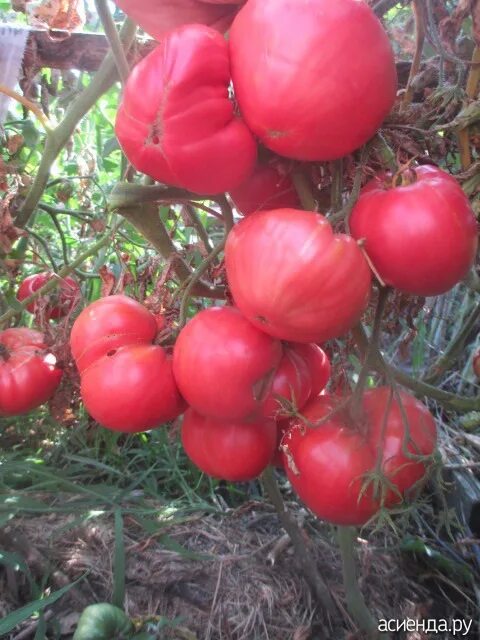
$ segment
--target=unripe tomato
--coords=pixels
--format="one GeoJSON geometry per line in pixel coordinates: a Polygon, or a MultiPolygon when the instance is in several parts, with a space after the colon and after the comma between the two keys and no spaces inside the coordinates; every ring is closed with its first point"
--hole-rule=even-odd
{"type": "Polygon", "coordinates": [[[183,26],[169,33],[158,47],[143,59],[133,70],[126,84],[116,120],[115,131],[126,156],[136,169],[161,182],[203,194],[223,193],[237,186],[253,171],[256,158],[256,142],[243,121],[235,115],[233,104],[229,97],[230,67],[227,44],[223,36],[211,28],[197,24],[183,26]]]}
{"type": "Polygon", "coordinates": [[[301,409],[306,403],[311,395],[312,383],[312,375],[305,359],[292,348],[286,346],[284,350],[284,354],[274,375],[271,388],[262,405],[261,413],[265,418],[277,419],[291,415],[291,408],[301,409]]]}
{"type": "Polygon", "coordinates": [[[246,0],[170,0],[159,3],[158,0],[115,0],[116,4],[144,30],[158,40],[162,40],[169,31],[184,24],[206,24],[223,33],[227,30],[239,8],[246,0]]]}
{"type": "Polygon", "coordinates": [[[97,360],[83,372],[81,382],[81,396],[88,413],[101,425],[111,430],[131,433],[149,430],[177,417],[185,410],[186,406],[178,390],[173,376],[171,359],[161,346],[143,344],[134,344],[113,349],[97,360]]]}
{"type": "Polygon", "coordinates": [[[264,145],[281,155],[301,160],[330,160],[344,156],[365,143],[374,134],[394,104],[397,85],[395,61],[388,38],[380,22],[366,2],[355,0],[249,0],[234,20],[229,36],[233,85],[240,110],[247,124],[264,145]]]}
{"type": "Polygon", "coordinates": [[[314,343],[303,344],[297,343],[290,343],[290,348],[305,360],[309,369],[311,375],[312,383],[311,393],[310,397],[314,398],[322,392],[326,386],[330,378],[331,372],[331,366],[328,357],[321,347],[314,343]]]}
{"type": "Polygon", "coordinates": [[[182,444],[189,458],[205,473],[213,477],[235,482],[251,480],[261,474],[271,461],[274,453],[276,438],[276,427],[273,421],[263,420],[248,422],[235,421],[231,422],[220,421],[200,415],[190,408],[185,414],[182,427],[182,444]]]}
{"type": "Polygon", "coordinates": [[[231,189],[229,194],[236,208],[242,215],[246,216],[261,210],[284,208],[302,208],[294,184],[288,175],[283,175],[274,167],[270,165],[257,165],[255,171],[235,189],[231,189]]]}
{"type": "Polygon", "coordinates": [[[51,397],[61,381],[62,371],[56,367],[56,360],[54,355],[49,353],[42,334],[37,331],[25,328],[11,328],[0,333],[0,416],[11,416],[25,413],[41,405],[51,397]]]}
{"type": "Polygon", "coordinates": [[[367,184],[352,212],[350,219],[351,234],[356,238],[364,240],[365,249],[377,272],[386,284],[413,295],[430,296],[444,293],[465,277],[475,260],[478,243],[477,223],[468,199],[459,185],[450,175],[436,167],[423,165],[404,173],[408,181],[402,186],[393,186],[391,176],[379,176],[367,184]]]}
{"type": "Polygon", "coordinates": [[[318,517],[338,525],[363,525],[379,510],[381,504],[387,507],[396,504],[425,474],[430,463],[427,459],[420,460],[410,455],[430,457],[436,447],[436,429],[433,417],[425,406],[408,393],[400,391],[400,401],[391,395],[391,388],[381,387],[365,392],[363,400],[363,415],[359,423],[354,423],[346,412],[331,413],[339,399],[328,396],[319,396],[305,406],[301,414],[312,424],[319,423],[315,429],[297,420],[291,422],[291,429],[283,436],[284,465],[291,484],[301,499],[318,517]],[[380,470],[385,480],[382,495],[375,495],[372,474],[380,470]],[[408,429],[403,420],[403,413],[408,423],[408,429]],[[328,417],[324,423],[319,422],[328,417]]]}
{"type": "Polygon", "coordinates": [[[280,209],[259,212],[240,221],[228,235],[225,252],[225,261],[228,282],[236,305],[250,322],[270,335],[285,340],[299,342],[321,342],[344,334],[358,321],[368,302],[370,292],[371,278],[367,263],[357,243],[349,236],[334,233],[328,221],[321,214],[293,209],[280,209]]]}
{"type": "Polygon", "coordinates": [[[215,307],[201,311],[183,328],[178,337],[174,349],[173,368],[178,387],[186,400],[197,412],[217,419],[228,420],[243,420],[259,412],[262,404],[271,388],[273,377],[282,356],[282,344],[256,328],[234,307],[215,307]]]}
{"type": "MultiPolygon", "coordinates": [[[[78,303],[81,297],[81,290],[76,280],[68,276],[60,279],[58,288],[57,289],[27,305],[26,310],[33,314],[40,309],[44,310],[47,319],[58,319],[68,314],[78,303]]],[[[41,272],[29,276],[23,280],[17,292],[17,298],[20,302],[27,298],[43,286],[50,280],[59,277],[51,272],[41,272]]]]}
{"type": "Polygon", "coordinates": [[[96,360],[105,355],[110,351],[129,344],[147,344],[152,342],[157,332],[157,323],[155,318],[145,307],[135,300],[124,295],[115,295],[102,298],[88,305],[80,314],[74,323],[71,331],[70,340],[71,352],[81,373],[96,360]]]}

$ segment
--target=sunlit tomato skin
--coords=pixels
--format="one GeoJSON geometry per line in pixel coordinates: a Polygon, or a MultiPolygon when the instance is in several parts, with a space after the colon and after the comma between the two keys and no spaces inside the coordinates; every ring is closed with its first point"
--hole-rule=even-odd
{"type": "Polygon", "coordinates": [[[424,476],[431,462],[431,457],[436,445],[436,429],[433,417],[425,406],[408,393],[400,391],[400,401],[386,386],[367,391],[362,398],[362,416],[354,420],[345,410],[331,414],[340,399],[329,396],[320,396],[310,401],[302,411],[302,415],[317,428],[311,427],[297,419],[290,422],[291,428],[285,432],[281,444],[284,457],[284,466],[291,483],[298,495],[317,516],[335,524],[346,525],[364,525],[382,506],[391,507],[407,497],[409,492],[424,476]],[[384,477],[381,494],[374,495],[373,477],[380,472],[384,477]],[[407,429],[403,420],[403,412],[409,425],[407,429]],[[367,490],[362,495],[362,487],[367,490]]]}
{"type": "Polygon", "coordinates": [[[281,173],[276,167],[269,165],[258,165],[252,174],[236,188],[231,190],[229,194],[238,212],[245,216],[261,210],[284,208],[302,208],[294,185],[289,175],[281,173]]]}
{"type": "Polygon", "coordinates": [[[358,239],[363,239],[365,249],[377,272],[385,283],[405,293],[424,296],[443,294],[465,277],[475,260],[478,243],[478,232],[477,223],[468,199],[459,185],[450,175],[436,167],[421,166],[406,174],[413,182],[404,186],[392,186],[392,178],[388,176],[375,178],[367,184],[352,212],[350,219],[351,234],[358,239]]]}
{"type": "Polygon", "coordinates": [[[135,300],[123,295],[115,295],[102,298],[88,305],[80,314],[74,323],[71,331],[70,340],[71,352],[81,373],[96,360],[105,355],[111,350],[130,344],[147,344],[152,342],[157,332],[157,323],[155,318],[145,307],[135,300]]]}
{"type": "Polygon", "coordinates": [[[193,463],[205,473],[213,477],[235,482],[252,480],[262,473],[272,460],[276,441],[276,427],[274,421],[262,420],[247,422],[236,421],[230,422],[220,421],[200,415],[192,409],[188,409],[184,416],[181,436],[184,449],[193,463]]]}
{"type": "Polygon", "coordinates": [[[56,367],[56,359],[49,351],[44,342],[44,337],[40,332],[25,328],[13,328],[0,332],[0,416],[11,416],[25,413],[41,405],[51,397],[61,381],[62,371],[56,367]]]}
{"type": "Polygon", "coordinates": [[[189,321],[179,334],[174,349],[173,365],[174,373],[179,389],[189,405],[201,414],[224,420],[243,420],[254,416],[260,411],[262,403],[271,389],[273,377],[282,357],[282,346],[280,342],[272,338],[249,323],[235,307],[214,307],[202,311],[189,321]]]}
{"type": "MultiPolygon", "coordinates": [[[[81,290],[76,280],[71,277],[59,278],[59,284],[57,289],[27,305],[26,310],[33,314],[37,311],[44,311],[45,315],[47,319],[58,319],[66,315],[77,305],[81,298],[81,290]]],[[[29,276],[23,280],[17,292],[17,298],[20,302],[27,298],[43,286],[50,280],[59,277],[51,272],[41,272],[29,276]]]]}
{"type": "Polygon", "coordinates": [[[159,46],[142,60],[133,70],[126,84],[116,120],[115,129],[119,141],[127,157],[136,169],[161,182],[204,194],[214,194],[227,191],[241,183],[253,170],[256,159],[256,144],[254,138],[242,120],[236,116],[228,92],[230,77],[228,46],[224,38],[217,31],[201,25],[187,25],[170,32],[159,46]]]}
{"type": "Polygon", "coordinates": [[[291,415],[293,409],[301,409],[306,403],[311,395],[312,381],[312,376],[309,367],[304,359],[293,349],[285,347],[282,359],[274,375],[270,392],[267,395],[262,405],[261,413],[264,417],[272,419],[277,419],[291,415]]]}
{"type": "Polygon", "coordinates": [[[388,38],[380,23],[367,3],[355,0],[249,0],[235,18],[229,36],[233,84],[240,110],[247,124],[265,146],[281,155],[300,160],[330,160],[344,156],[362,145],[373,135],[393,106],[396,97],[397,81],[394,57],[388,38]]]}
{"type": "Polygon", "coordinates": [[[321,347],[314,343],[303,344],[299,343],[290,343],[289,346],[292,350],[304,359],[310,371],[312,384],[311,391],[311,398],[318,396],[325,388],[331,376],[331,365],[327,355],[321,347]]]}
{"type": "Polygon", "coordinates": [[[370,270],[358,245],[351,237],[334,233],[325,217],[316,213],[292,209],[279,209],[259,212],[240,221],[229,234],[226,245],[225,260],[228,283],[236,305],[250,322],[270,335],[285,340],[305,343],[320,342],[345,334],[358,321],[368,302],[371,282],[370,270]]]}
{"type": "Polygon", "coordinates": [[[169,31],[184,24],[206,24],[223,33],[228,29],[236,13],[245,0],[164,0],[160,3],[156,0],[115,0],[115,3],[143,29],[157,40],[161,40],[169,31]]]}
{"type": "Polygon", "coordinates": [[[173,376],[171,359],[162,347],[153,345],[138,344],[121,347],[111,351],[105,356],[97,360],[83,373],[81,381],[81,396],[88,413],[102,426],[115,431],[131,433],[145,431],[159,426],[183,413],[186,406],[178,390],[173,376]]]}

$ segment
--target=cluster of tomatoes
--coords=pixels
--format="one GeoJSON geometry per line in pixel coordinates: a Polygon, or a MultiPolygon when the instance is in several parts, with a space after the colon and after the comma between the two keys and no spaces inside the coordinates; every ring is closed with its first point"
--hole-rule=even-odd
{"type": "Polygon", "coordinates": [[[234,18],[228,41],[217,30],[202,24],[182,24],[165,35],[158,47],[134,68],[126,84],[116,119],[116,134],[131,164],[158,181],[205,195],[227,192],[244,217],[228,235],[225,248],[226,274],[234,305],[209,308],[198,313],[179,333],[172,353],[154,343],[158,327],[154,316],[139,303],[124,296],[113,296],[91,303],[76,319],[71,334],[71,350],[81,375],[81,394],[87,410],[103,427],[131,433],[153,428],[184,413],[181,441],[189,457],[206,474],[233,481],[255,478],[272,462],[283,465],[296,492],[318,516],[337,524],[364,524],[381,508],[400,503],[424,476],[436,444],[435,422],[427,408],[410,394],[382,386],[365,392],[360,402],[325,394],[331,364],[318,344],[344,335],[357,323],[369,303],[373,270],[380,282],[408,294],[433,295],[444,293],[467,275],[477,252],[477,224],[468,200],[454,178],[434,166],[407,167],[395,174],[379,173],[364,187],[349,219],[350,234],[336,233],[325,216],[301,209],[290,175],[273,165],[258,164],[257,143],[287,159],[304,162],[334,160],[354,151],[370,139],[394,104],[397,84],[394,57],[382,26],[366,3],[358,0],[247,0],[234,18]],[[238,110],[231,99],[232,85],[238,110]]]}
{"type": "MultiPolygon", "coordinates": [[[[28,412],[49,400],[59,386],[62,376],[62,370],[58,366],[56,357],[51,353],[46,343],[45,336],[38,331],[21,327],[8,329],[0,333],[0,416],[12,416],[28,412]]],[[[60,280],[56,294],[50,297],[42,296],[27,306],[27,311],[41,315],[45,320],[58,319],[66,315],[77,305],[81,297],[81,291],[77,281],[68,276],[60,280]]],[[[18,289],[17,298],[20,302],[29,297],[53,278],[58,277],[49,272],[42,272],[26,277],[18,289]]]]}

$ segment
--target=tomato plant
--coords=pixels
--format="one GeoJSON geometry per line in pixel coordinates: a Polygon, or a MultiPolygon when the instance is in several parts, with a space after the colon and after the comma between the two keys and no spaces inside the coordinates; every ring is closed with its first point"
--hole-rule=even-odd
{"type": "Polygon", "coordinates": [[[25,413],[41,405],[51,397],[57,388],[62,378],[62,370],[56,367],[56,357],[49,352],[44,342],[44,337],[40,332],[25,328],[10,328],[0,333],[0,416],[11,416],[25,413]]]}
{"type": "Polygon", "coordinates": [[[450,175],[436,167],[423,165],[402,173],[404,183],[397,186],[391,176],[385,175],[375,178],[367,184],[352,212],[350,224],[353,237],[364,240],[366,250],[378,273],[385,283],[406,293],[425,296],[437,295],[446,292],[467,275],[475,260],[478,243],[478,232],[477,223],[468,199],[459,185],[450,175]]]}
{"type": "Polygon", "coordinates": [[[436,429],[433,417],[424,405],[406,392],[400,392],[399,399],[393,396],[390,388],[380,387],[365,392],[362,402],[363,416],[353,422],[350,415],[345,412],[331,413],[339,401],[329,396],[319,396],[304,407],[302,414],[311,424],[319,423],[317,427],[306,426],[301,420],[292,421],[290,430],[283,436],[284,465],[291,483],[298,495],[317,516],[333,523],[344,525],[364,525],[378,510],[382,504],[388,507],[398,502],[425,475],[428,465],[428,458],[433,453],[436,443],[436,429]],[[373,474],[379,475],[384,490],[376,491],[379,484],[373,481],[373,474]]]}
{"type": "Polygon", "coordinates": [[[281,155],[302,160],[331,160],[346,155],[366,142],[375,132],[394,104],[397,85],[395,62],[389,40],[379,21],[366,3],[355,0],[296,0],[250,0],[234,19],[229,38],[234,89],[243,117],[250,128],[268,148],[281,155]]]}
{"type": "Polygon", "coordinates": [[[158,181],[204,194],[217,194],[232,189],[246,179],[253,170],[256,158],[256,142],[243,121],[235,115],[233,105],[229,97],[230,67],[227,43],[221,34],[211,28],[200,25],[186,25],[171,32],[163,39],[161,44],[135,67],[128,79],[118,111],[115,126],[116,134],[126,156],[135,167],[158,181]]]}
{"type": "Polygon", "coordinates": [[[253,173],[243,182],[234,189],[230,190],[229,194],[235,206],[240,213],[245,216],[261,210],[284,208],[300,208],[300,202],[295,187],[289,175],[283,174],[275,167],[271,165],[258,165],[253,173]]]}
{"type": "Polygon", "coordinates": [[[251,480],[258,476],[271,462],[274,452],[276,441],[276,427],[273,421],[263,420],[246,422],[236,421],[228,422],[216,420],[210,417],[205,417],[190,409],[185,414],[182,427],[182,444],[189,458],[205,473],[213,477],[237,482],[251,480]]]}
{"type": "Polygon", "coordinates": [[[176,380],[180,390],[185,399],[197,412],[214,418],[228,420],[242,420],[257,413],[271,388],[274,374],[282,356],[282,346],[280,342],[272,338],[249,323],[235,307],[217,307],[203,310],[187,323],[178,336],[174,349],[173,369],[176,380]]]}
{"type": "Polygon", "coordinates": [[[80,373],[88,367],[96,360],[105,355],[110,351],[129,344],[142,343],[148,344],[152,342],[157,332],[157,323],[154,316],[141,304],[135,300],[124,295],[115,295],[102,298],[88,305],[80,314],[73,324],[70,336],[70,344],[72,353],[80,373]]]}
{"type": "Polygon", "coordinates": [[[235,303],[243,314],[258,328],[280,339],[299,342],[320,342],[344,334],[358,321],[368,302],[371,282],[368,265],[357,243],[349,236],[333,233],[331,226],[324,217],[316,213],[291,209],[258,212],[240,221],[228,236],[225,252],[225,261],[228,281],[235,303]]]}
{"type": "Polygon", "coordinates": [[[81,393],[84,404],[90,415],[103,426],[112,430],[132,433],[143,431],[160,426],[165,422],[174,419],[184,411],[186,407],[179,393],[173,376],[171,359],[162,347],[148,344],[132,344],[114,349],[97,360],[83,372],[81,382],[81,393]]]}
{"type": "MultiPolygon", "coordinates": [[[[81,290],[76,280],[68,276],[60,280],[59,289],[44,297],[36,300],[27,305],[26,310],[34,314],[37,310],[44,310],[46,319],[58,319],[68,314],[79,303],[81,296],[81,290]]],[[[56,274],[49,272],[41,272],[29,276],[23,280],[17,292],[17,298],[20,302],[27,298],[53,278],[57,278],[56,274]]]]}

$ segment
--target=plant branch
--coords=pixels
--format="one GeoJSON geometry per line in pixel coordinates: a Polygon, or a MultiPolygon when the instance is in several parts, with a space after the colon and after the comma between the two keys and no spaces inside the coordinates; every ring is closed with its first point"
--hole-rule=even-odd
{"type": "Polygon", "coordinates": [[[202,242],[207,252],[212,250],[213,248],[211,244],[209,236],[193,204],[189,203],[184,205],[187,214],[193,226],[196,231],[199,238],[202,242]]]}
{"type": "Polygon", "coordinates": [[[34,103],[22,95],[3,84],[0,84],[0,93],[4,94],[18,102],[31,111],[36,117],[40,121],[47,133],[52,130],[52,125],[47,117],[39,107],[39,106],[34,103]]]}
{"type": "Polygon", "coordinates": [[[216,198],[221,210],[225,226],[225,236],[227,236],[234,226],[234,220],[232,208],[229,203],[225,195],[221,195],[216,198]]]}
{"type": "Polygon", "coordinates": [[[194,201],[215,200],[217,196],[209,195],[200,195],[183,189],[161,185],[149,185],[135,184],[124,182],[118,182],[112,190],[109,196],[109,206],[112,208],[121,208],[148,202],[173,202],[178,203],[194,201]]]}
{"type": "Polygon", "coordinates": [[[106,1],[107,0],[95,0],[95,5],[101,21],[113,55],[119,76],[121,78],[122,84],[125,84],[128,78],[130,71],[124,49],[114,22],[106,1]]]}
{"type": "Polygon", "coordinates": [[[406,89],[403,99],[403,108],[407,107],[412,101],[414,92],[413,81],[419,72],[425,39],[425,20],[424,9],[422,0],[413,0],[413,12],[415,20],[415,51],[410,71],[406,89]]]}
{"type": "MultiPolygon", "coordinates": [[[[54,129],[47,134],[43,155],[34,181],[23,204],[14,220],[17,227],[25,227],[31,215],[36,208],[48,182],[51,168],[57,157],[73,133],[78,123],[86,114],[102,94],[112,86],[117,77],[115,65],[112,54],[108,54],[90,83],[70,105],[62,122],[54,129]]],[[[136,26],[130,21],[126,20],[122,29],[121,35],[126,51],[130,48],[134,38],[136,26]]]]}
{"type": "Polygon", "coordinates": [[[186,322],[189,300],[194,288],[204,274],[217,256],[224,250],[226,239],[225,237],[209,254],[202,262],[192,275],[183,295],[180,308],[179,323],[179,327],[182,328],[186,322]]]}
{"type": "Polygon", "coordinates": [[[338,212],[342,207],[343,176],[343,163],[342,158],[331,163],[332,171],[331,200],[331,208],[333,212],[338,212]]]}
{"type": "MultiPolygon", "coordinates": [[[[379,350],[375,352],[374,366],[378,372],[396,381],[416,394],[434,399],[448,409],[456,411],[480,411],[480,397],[466,397],[457,395],[437,388],[427,383],[412,377],[400,370],[387,363],[379,350]]],[[[369,341],[363,326],[359,323],[352,331],[358,346],[363,353],[367,352],[369,341]]]]}
{"type": "Polygon", "coordinates": [[[354,527],[339,526],[337,529],[337,538],[341,554],[342,562],[342,566],[343,580],[348,611],[361,631],[365,633],[370,638],[375,638],[379,636],[377,621],[373,617],[366,604],[362,593],[359,587],[356,570],[354,548],[356,536],[354,527]]]}
{"type": "Polygon", "coordinates": [[[276,510],[282,525],[288,534],[291,540],[298,560],[306,580],[315,596],[324,610],[333,616],[336,615],[336,606],[330,593],[328,586],[318,572],[315,561],[311,556],[308,549],[303,535],[297,524],[291,515],[286,509],[282,496],[275,478],[273,469],[270,465],[263,473],[261,477],[264,488],[269,498],[276,510]]]}
{"type": "Polygon", "coordinates": [[[292,177],[293,182],[302,206],[307,211],[316,211],[316,203],[309,181],[302,170],[299,169],[293,172],[292,177]]]}

